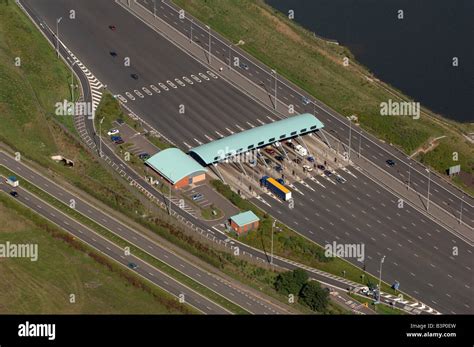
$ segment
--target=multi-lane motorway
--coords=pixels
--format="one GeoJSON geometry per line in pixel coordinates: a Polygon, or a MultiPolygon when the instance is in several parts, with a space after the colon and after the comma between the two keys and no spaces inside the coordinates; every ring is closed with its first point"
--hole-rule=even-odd
{"type": "MultiPolygon", "coordinates": [[[[56,19],[66,14],[71,8],[76,10],[76,20],[66,18],[61,23],[61,39],[96,75],[113,93],[127,97],[127,92],[133,96],[127,102],[128,106],[183,149],[262,124],[270,122],[279,116],[249,98],[221,78],[215,79],[207,73],[207,68],[180,50],[112,2],[77,2],[41,0],[33,2],[25,1],[49,27],[54,28],[56,19]],[[168,88],[149,96],[143,88],[151,89],[151,84],[160,87],[161,82],[168,88]],[[123,62],[124,57],[130,57],[131,67],[124,67],[123,62]],[[179,114],[180,104],[185,106],[185,114],[179,114]],[[138,81],[130,77],[133,72],[139,76],[138,81]],[[109,30],[108,25],[116,25],[116,30],[109,30]],[[116,52],[118,56],[112,58],[111,51],[116,52]],[[185,86],[180,85],[175,79],[184,82],[185,86]],[[177,87],[173,88],[167,81],[171,81],[177,87]],[[96,18],[96,13],[101,13],[101,19],[96,18]],[[185,76],[194,83],[186,82],[185,76]],[[208,80],[203,78],[201,74],[207,75],[208,80]],[[193,80],[193,75],[201,81],[193,80]]],[[[424,216],[413,210],[413,220],[405,221],[406,216],[394,220],[396,208],[387,212],[383,207],[369,204],[374,198],[366,197],[368,214],[336,207],[346,200],[358,205],[357,197],[362,194],[360,188],[368,186],[373,191],[379,190],[383,192],[386,206],[394,197],[359,173],[353,187],[346,184],[347,194],[337,191],[318,192],[305,201],[313,192],[297,197],[310,211],[301,208],[299,213],[285,213],[285,222],[296,230],[319,242],[328,241],[328,232],[340,238],[340,242],[363,241],[370,245],[373,264],[367,264],[375,269],[379,254],[394,252],[393,264],[384,271],[384,279],[390,280],[403,278],[402,282],[408,293],[446,312],[472,312],[472,261],[466,258],[469,248],[462,246],[463,258],[424,264],[422,260],[440,258],[439,246],[449,259],[447,252],[453,242],[447,244],[436,238],[430,228],[418,221],[424,216]],[[390,229],[397,229],[397,237],[379,229],[377,220],[385,222],[390,229]],[[352,213],[362,222],[358,231],[350,219],[352,213]],[[324,208],[320,202],[324,193],[331,194],[324,208]],[[378,234],[368,236],[367,223],[376,229],[378,234]],[[317,235],[309,234],[308,229],[315,233],[320,224],[328,231],[317,230],[317,235]],[[338,208],[348,214],[340,221],[338,208]],[[417,245],[411,247],[409,241],[417,245]],[[395,222],[388,220],[387,215],[395,222]]],[[[348,134],[347,121],[337,117],[334,112],[319,104],[315,114],[325,122],[327,128],[335,127],[343,141],[348,134]]],[[[380,162],[381,167],[386,160],[385,145],[366,136],[362,141],[362,154],[380,162]]],[[[298,103],[301,99],[290,86],[279,79],[278,95],[285,96],[298,103]]],[[[250,78],[258,74],[254,71],[263,67],[247,58],[246,62],[251,67],[243,72],[250,78]]],[[[423,185],[422,176],[418,182],[413,168],[410,179],[414,187],[423,185]]],[[[466,198],[464,216],[471,219],[471,203],[466,198]]],[[[216,40],[212,47],[222,53],[226,45],[216,40]]],[[[437,190],[445,195],[445,190],[433,183],[432,200],[437,190]]],[[[163,5],[162,14],[170,13],[164,19],[173,17],[167,5],[163,5]]],[[[185,21],[178,20],[174,14],[177,27],[187,28],[185,21]]],[[[442,228],[441,233],[447,238],[452,236],[442,228]]],[[[389,157],[396,157],[396,151],[389,147],[392,152],[389,157]]],[[[448,187],[453,193],[457,193],[456,188],[448,187]]],[[[403,164],[396,167],[403,172],[403,164]]],[[[267,90],[273,88],[270,80],[267,90]]],[[[283,219],[276,211],[275,217],[283,219]]],[[[230,54],[241,54],[234,50],[230,54]]]]}

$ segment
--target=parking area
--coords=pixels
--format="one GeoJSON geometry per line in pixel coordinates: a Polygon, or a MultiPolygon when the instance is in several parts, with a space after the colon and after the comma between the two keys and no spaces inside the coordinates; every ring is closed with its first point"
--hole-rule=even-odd
{"type": "Polygon", "coordinates": [[[110,135],[109,139],[111,143],[118,144],[126,144],[127,148],[127,151],[136,156],[145,155],[151,156],[157,153],[159,150],[156,146],[149,141],[143,133],[138,132],[121,120],[117,120],[113,122],[114,128],[109,131],[110,135]]]}

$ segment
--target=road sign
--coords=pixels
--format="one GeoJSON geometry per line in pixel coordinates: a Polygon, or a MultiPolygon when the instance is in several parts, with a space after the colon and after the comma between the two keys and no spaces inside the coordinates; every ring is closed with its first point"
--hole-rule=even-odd
{"type": "Polygon", "coordinates": [[[449,169],[449,175],[451,176],[455,174],[458,174],[461,170],[460,165],[454,165],[456,166],[451,166],[449,169]]]}

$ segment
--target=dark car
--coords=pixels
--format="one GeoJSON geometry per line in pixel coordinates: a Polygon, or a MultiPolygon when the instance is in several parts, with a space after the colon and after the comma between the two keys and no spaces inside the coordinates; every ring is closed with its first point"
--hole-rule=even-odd
{"type": "Polygon", "coordinates": [[[274,158],[279,161],[283,161],[284,159],[285,158],[281,155],[278,155],[274,158]]]}
{"type": "Polygon", "coordinates": [[[111,141],[115,142],[120,140],[123,139],[119,136],[111,136],[111,141]]]}
{"type": "Polygon", "coordinates": [[[301,158],[296,158],[292,160],[297,164],[301,164],[302,160],[301,158]]]}
{"type": "Polygon", "coordinates": [[[139,78],[138,74],[132,73],[134,74],[129,75],[135,80],[138,80],[139,78]]]}
{"type": "Polygon", "coordinates": [[[275,180],[282,185],[286,184],[285,183],[283,179],[282,178],[279,178],[275,180]]]}
{"type": "Polygon", "coordinates": [[[136,263],[130,262],[128,265],[129,268],[134,270],[138,268],[138,265],[136,263]]]}
{"type": "Polygon", "coordinates": [[[283,169],[281,165],[277,165],[276,167],[275,165],[275,169],[278,173],[279,172],[283,171],[283,169]]]}
{"type": "Polygon", "coordinates": [[[116,120],[116,121],[119,125],[123,125],[125,123],[124,120],[119,118],[119,119],[116,120]]]}
{"type": "Polygon", "coordinates": [[[391,167],[395,166],[395,162],[391,159],[387,159],[389,160],[386,160],[387,165],[391,167]]]}
{"type": "Polygon", "coordinates": [[[332,172],[328,170],[325,170],[324,173],[327,177],[331,177],[332,176],[332,172]]]}
{"type": "Polygon", "coordinates": [[[18,193],[16,191],[12,191],[11,190],[10,195],[14,197],[18,197],[18,193]]]}
{"type": "Polygon", "coordinates": [[[116,57],[117,55],[118,54],[114,51],[111,51],[109,52],[112,57],[116,57]]]}
{"type": "Polygon", "coordinates": [[[309,162],[314,163],[315,161],[314,157],[310,156],[308,156],[307,159],[309,162]]]}
{"type": "Polygon", "coordinates": [[[110,30],[115,31],[116,30],[116,26],[114,25],[110,25],[108,26],[110,30]]]}
{"type": "Polygon", "coordinates": [[[150,155],[147,153],[141,153],[140,155],[139,153],[139,158],[142,160],[146,160],[150,158],[150,155]]]}
{"type": "Polygon", "coordinates": [[[244,63],[240,63],[239,67],[246,70],[249,70],[249,66],[248,65],[244,63]]]}
{"type": "Polygon", "coordinates": [[[326,169],[324,165],[319,164],[318,163],[317,168],[323,171],[326,169]]]}

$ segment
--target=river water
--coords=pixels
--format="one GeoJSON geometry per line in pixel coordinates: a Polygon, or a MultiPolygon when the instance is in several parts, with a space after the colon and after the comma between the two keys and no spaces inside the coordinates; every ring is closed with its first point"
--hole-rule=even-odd
{"type": "Polygon", "coordinates": [[[294,10],[294,20],[307,29],[323,37],[336,40],[341,44],[349,48],[356,58],[380,79],[394,86],[432,110],[448,118],[462,122],[474,122],[474,0],[265,0],[269,5],[286,14],[290,10],[294,10]],[[453,57],[458,57],[458,67],[453,66],[453,57]],[[403,11],[403,19],[398,19],[399,10],[403,11]]]}

